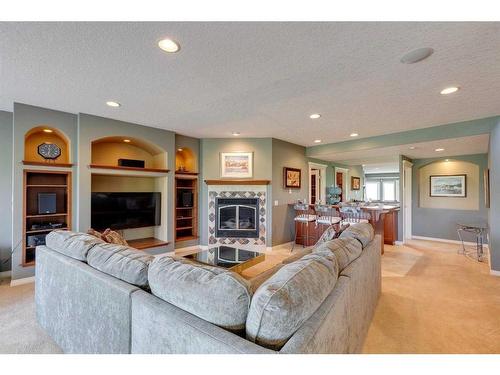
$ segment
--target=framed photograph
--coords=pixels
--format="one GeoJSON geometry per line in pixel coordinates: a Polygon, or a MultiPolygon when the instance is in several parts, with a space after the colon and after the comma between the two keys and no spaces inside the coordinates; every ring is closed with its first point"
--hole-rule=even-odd
{"type": "Polygon", "coordinates": [[[361,181],[360,177],[357,177],[351,176],[351,190],[360,190],[361,182],[361,181]]]}
{"type": "Polygon", "coordinates": [[[301,169],[291,168],[287,167],[283,167],[283,174],[284,188],[293,188],[300,189],[301,187],[301,169]]]}
{"type": "Polygon", "coordinates": [[[466,175],[464,174],[462,175],[434,175],[430,176],[430,197],[466,197],[466,175]]]}
{"type": "Polygon", "coordinates": [[[220,173],[222,178],[253,178],[253,152],[221,152],[220,155],[221,171],[220,173]]]}

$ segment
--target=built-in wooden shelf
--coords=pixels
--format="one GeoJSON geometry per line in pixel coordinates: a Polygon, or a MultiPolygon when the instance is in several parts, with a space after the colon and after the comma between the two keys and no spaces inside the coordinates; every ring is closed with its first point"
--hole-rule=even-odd
{"type": "Polygon", "coordinates": [[[181,236],[176,238],[176,240],[177,242],[193,240],[198,239],[198,236],[194,235],[190,236],[181,236]]]}
{"type": "Polygon", "coordinates": [[[227,180],[221,179],[215,180],[217,179],[214,179],[210,180],[205,180],[206,185],[268,185],[272,182],[269,180],[261,180],[239,179],[235,179],[227,180]]]}
{"type": "Polygon", "coordinates": [[[185,210],[192,209],[195,207],[176,207],[176,210],[185,210]]]}
{"type": "Polygon", "coordinates": [[[127,240],[129,246],[136,249],[141,250],[157,247],[166,246],[170,243],[155,238],[153,237],[147,237],[149,238],[144,238],[131,240],[127,240]]]}
{"type": "Polygon", "coordinates": [[[180,221],[181,220],[193,219],[193,217],[191,216],[187,217],[178,217],[175,219],[180,221]]]}
{"type": "Polygon", "coordinates": [[[50,167],[69,168],[73,166],[75,164],[67,163],[60,163],[50,162],[46,162],[28,161],[24,160],[22,161],[23,165],[38,166],[50,167]]]}
{"type": "Polygon", "coordinates": [[[65,213],[58,213],[54,214],[42,214],[30,215],[26,215],[26,218],[41,218],[58,217],[66,216],[69,214],[65,213]]]}
{"type": "Polygon", "coordinates": [[[189,175],[196,176],[200,173],[197,172],[194,172],[180,171],[175,171],[175,174],[178,175],[189,175]]]}
{"type": "Polygon", "coordinates": [[[183,227],[178,227],[175,229],[180,230],[184,230],[191,229],[194,227],[190,226],[187,226],[183,227]]]}
{"type": "Polygon", "coordinates": [[[174,225],[175,239],[176,243],[181,238],[187,238],[191,239],[197,237],[198,233],[198,195],[198,177],[195,175],[188,175],[184,174],[176,174],[175,179],[175,186],[176,194],[175,201],[176,209],[174,225]],[[191,201],[185,202],[185,195],[191,195],[191,201]],[[188,204],[191,203],[191,206],[185,208],[184,204],[188,204]],[[182,217],[178,215],[187,215],[182,217]]]}
{"type": "Polygon", "coordinates": [[[149,168],[128,167],[122,166],[101,165],[95,164],[91,164],[90,163],[89,168],[94,169],[109,169],[113,170],[134,171],[153,172],[160,173],[168,173],[170,169],[149,168]]]}
{"type": "Polygon", "coordinates": [[[195,189],[195,187],[189,187],[177,186],[176,189],[186,189],[184,190],[188,189],[187,190],[191,189],[195,189]]]}
{"type": "Polygon", "coordinates": [[[66,185],[60,185],[42,184],[32,184],[30,185],[26,185],[26,187],[31,188],[65,188],[68,186],[66,185]]]}
{"type": "Polygon", "coordinates": [[[41,233],[50,232],[54,230],[68,230],[68,228],[66,227],[60,227],[58,228],[48,228],[36,230],[28,230],[27,229],[26,234],[32,234],[41,233]]]}

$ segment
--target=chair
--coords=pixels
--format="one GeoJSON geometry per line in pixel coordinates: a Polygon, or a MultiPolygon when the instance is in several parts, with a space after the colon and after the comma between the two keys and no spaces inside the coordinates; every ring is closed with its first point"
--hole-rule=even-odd
{"type": "Polygon", "coordinates": [[[356,223],[369,223],[371,219],[371,214],[364,212],[357,208],[353,207],[340,207],[340,215],[342,220],[341,225],[347,224],[347,223],[351,224],[356,223]]]}
{"type": "Polygon", "coordinates": [[[309,234],[309,224],[316,221],[316,215],[311,214],[311,207],[307,204],[298,203],[294,205],[295,214],[294,223],[295,227],[295,231],[294,242],[292,246],[292,252],[298,238],[302,239],[303,248],[310,239],[315,237],[309,234]],[[298,232],[297,223],[300,227],[302,235],[298,236],[298,232]]]}
{"type": "Polygon", "coordinates": [[[318,236],[319,236],[328,228],[332,226],[338,230],[339,224],[342,220],[339,213],[336,208],[329,205],[316,205],[315,210],[317,218],[316,219],[316,226],[319,227],[318,236]]]}

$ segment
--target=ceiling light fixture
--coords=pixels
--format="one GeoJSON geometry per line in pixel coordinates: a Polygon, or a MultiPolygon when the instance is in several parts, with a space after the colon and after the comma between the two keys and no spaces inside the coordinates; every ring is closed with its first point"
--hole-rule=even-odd
{"type": "Polygon", "coordinates": [[[421,61],[429,57],[433,54],[434,50],[431,48],[419,48],[408,52],[401,57],[400,62],[406,64],[413,64],[421,61]]]}
{"type": "Polygon", "coordinates": [[[159,41],[158,44],[159,48],[166,52],[171,53],[175,53],[179,51],[180,49],[180,45],[172,39],[167,38],[159,41]]]}
{"type": "Polygon", "coordinates": [[[416,149],[416,147],[414,146],[410,146],[409,149],[412,150],[416,149]]]}
{"type": "Polygon", "coordinates": [[[123,142],[128,143],[132,142],[131,141],[130,139],[124,139],[123,142]]]}
{"type": "Polygon", "coordinates": [[[441,90],[440,94],[442,95],[446,95],[454,93],[458,91],[459,89],[459,87],[455,86],[450,86],[452,87],[448,87],[442,90],[441,90]]]}
{"type": "Polygon", "coordinates": [[[118,102],[114,101],[107,101],[106,104],[111,107],[119,107],[122,105],[118,102]]]}
{"type": "Polygon", "coordinates": [[[356,137],[360,134],[356,133],[352,133],[351,132],[350,137],[356,137]]]}
{"type": "Polygon", "coordinates": [[[238,136],[241,134],[238,132],[233,132],[232,135],[234,136],[238,136]]]}
{"type": "Polygon", "coordinates": [[[321,114],[317,113],[313,114],[312,113],[309,117],[311,118],[309,119],[319,119],[321,116],[321,114]]]}
{"type": "Polygon", "coordinates": [[[321,143],[322,142],[321,139],[317,139],[313,141],[315,142],[313,143],[321,143]]]}
{"type": "Polygon", "coordinates": [[[177,151],[182,152],[183,150],[183,148],[178,148],[177,151]]]}
{"type": "Polygon", "coordinates": [[[49,129],[43,129],[43,132],[48,133],[53,133],[53,130],[49,129]]]}
{"type": "Polygon", "coordinates": [[[435,151],[437,152],[441,152],[445,150],[444,148],[436,148],[435,151]]]}

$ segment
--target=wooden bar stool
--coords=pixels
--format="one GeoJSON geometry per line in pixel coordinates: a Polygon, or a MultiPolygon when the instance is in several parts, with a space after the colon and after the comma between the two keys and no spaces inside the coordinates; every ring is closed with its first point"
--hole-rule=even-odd
{"type": "Polygon", "coordinates": [[[320,228],[317,232],[318,239],[326,229],[332,226],[338,231],[341,220],[340,214],[337,209],[329,205],[315,205],[316,219],[316,226],[320,228]]]}
{"type": "Polygon", "coordinates": [[[309,205],[307,204],[298,203],[294,205],[295,214],[294,223],[295,227],[295,231],[294,242],[292,246],[292,252],[299,237],[302,241],[303,248],[308,242],[310,238],[314,238],[314,236],[309,234],[309,224],[316,222],[316,215],[313,214],[309,205]],[[299,225],[301,230],[301,234],[302,235],[298,236],[298,230],[297,225],[299,225]]]}

